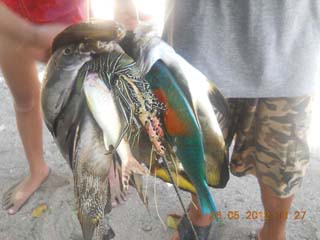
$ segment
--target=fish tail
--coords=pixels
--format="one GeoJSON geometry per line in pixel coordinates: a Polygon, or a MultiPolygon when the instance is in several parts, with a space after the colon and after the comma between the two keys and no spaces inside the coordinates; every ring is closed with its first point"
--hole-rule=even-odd
{"type": "Polygon", "coordinates": [[[133,173],[143,175],[147,175],[147,170],[132,156],[128,159],[127,163],[121,166],[122,170],[122,177],[121,175],[123,185],[125,190],[128,190],[129,185],[129,181],[130,177],[133,173]]]}
{"type": "MultiPolygon", "coordinates": [[[[216,207],[213,199],[206,183],[204,183],[203,187],[200,188],[202,189],[196,188],[196,190],[198,199],[199,205],[200,203],[201,213],[205,215],[210,214],[214,216],[217,214],[217,209],[216,207]]],[[[215,218],[219,223],[219,219],[216,217],[215,218]]]]}
{"type": "Polygon", "coordinates": [[[128,163],[126,167],[130,172],[133,172],[138,174],[145,175],[147,174],[147,171],[132,155],[129,159],[128,163]]]}
{"type": "Polygon", "coordinates": [[[227,116],[229,115],[229,106],[227,101],[223,95],[221,93],[215,86],[211,86],[211,88],[209,92],[209,98],[211,103],[222,115],[227,116]]]}

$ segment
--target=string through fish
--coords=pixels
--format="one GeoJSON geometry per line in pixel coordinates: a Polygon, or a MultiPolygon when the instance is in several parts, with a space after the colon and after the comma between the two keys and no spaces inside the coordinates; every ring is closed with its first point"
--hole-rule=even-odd
{"type": "Polygon", "coordinates": [[[166,225],[161,217],[159,213],[157,201],[156,186],[156,178],[157,176],[155,171],[154,178],[154,197],[156,212],[158,217],[164,228],[165,229],[167,228],[166,225]]]}

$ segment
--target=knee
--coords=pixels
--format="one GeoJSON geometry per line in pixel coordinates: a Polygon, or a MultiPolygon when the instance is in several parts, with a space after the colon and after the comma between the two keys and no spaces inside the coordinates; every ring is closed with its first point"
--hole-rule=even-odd
{"type": "Polygon", "coordinates": [[[31,112],[34,108],[39,106],[38,102],[39,100],[38,98],[31,96],[32,97],[28,97],[24,98],[25,97],[18,98],[14,100],[14,107],[16,112],[21,113],[31,112]]]}
{"type": "Polygon", "coordinates": [[[29,51],[27,51],[23,45],[13,41],[5,37],[0,37],[0,66],[3,65],[14,64],[16,67],[20,62],[20,64],[24,64],[27,60],[33,60],[33,59],[30,55],[29,51]]]}

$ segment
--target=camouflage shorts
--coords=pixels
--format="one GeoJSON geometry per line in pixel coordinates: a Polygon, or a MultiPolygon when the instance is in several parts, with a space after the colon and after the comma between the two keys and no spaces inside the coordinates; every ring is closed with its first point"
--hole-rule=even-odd
{"type": "Polygon", "coordinates": [[[248,174],[252,174],[256,175],[259,181],[270,187],[277,196],[285,198],[293,194],[300,186],[308,164],[309,158],[309,150],[307,142],[307,136],[311,112],[311,103],[312,97],[308,96],[303,97],[289,98],[270,98],[248,99],[241,98],[232,99],[228,99],[231,114],[228,119],[219,119],[228,145],[234,143],[230,166],[232,173],[237,176],[242,176],[248,174]]]}

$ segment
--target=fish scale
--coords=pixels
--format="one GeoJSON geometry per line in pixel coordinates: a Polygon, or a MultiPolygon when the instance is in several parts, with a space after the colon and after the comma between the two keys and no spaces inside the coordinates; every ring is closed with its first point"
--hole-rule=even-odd
{"type": "Polygon", "coordinates": [[[162,62],[158,61],[154,65],[149,73],[146,77],[154,91],[162,91],[162,99],[166,105],[167,110],[164,114],[164,126],[166,130],[166,136],[171,144],[171,145],[176,147],[175,153],[181,161],[186,172],[189,178],[195,186],[201,209],[204,214],[209,214],[217,211],[206,182],[205,177],[203,137],[199,125],[187,100],[184,96],[181,90],[174,80],[173,76],[162,62]],[[171,130],[170,126],[174,122],[178,122],[177,126],[171,130]],[[186,126],[180,130],[181,126],[186,126]]]}

